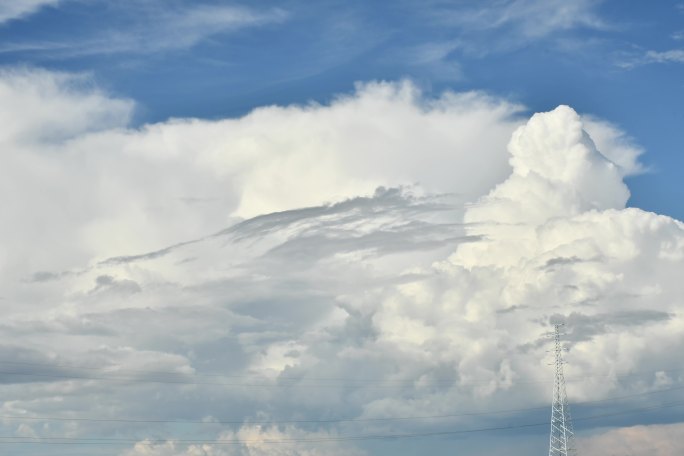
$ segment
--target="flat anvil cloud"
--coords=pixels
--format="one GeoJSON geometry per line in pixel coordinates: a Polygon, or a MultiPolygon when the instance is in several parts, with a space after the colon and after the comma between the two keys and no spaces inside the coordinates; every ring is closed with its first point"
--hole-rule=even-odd
{"type": "MultiPolygon", "coordinates": [[[[190,446],[172,440],[195,436],[196,428],[108,424],[84,422],[42,425],[8,420],[1,424],[6,435],[127,435],[142,442],[113,455],[273,455],[262,440],[463,429],[501,424],[511,416],[463,416],[430,421],[257,425],[265,420],[453,415],[461,412],[546,406],[549,373],[545,334],[553,321],[566,322],[569,346],[567,373],[572,401],[601,399],[682,385],[677,356],[684,348],[681,271],[684,264],[684,224],[671,218],[624,206],[630,194],[622,178],[639,170],[638,150],[611,124],[581,116],[565,105],[522,122],[520,107],[482,94],[448,94],[428,101],[411,84],[369,83],[328,106],[268,107],[239,119],[213,121],[182,119],[133,129],[125,126],[132,104],[77,85],[72,76],[26,71],[2,75],[0,116],[9,126],[2,137],[3,234],[0,359],[24,362],[21,372],[56,375],[54,379],[0,375],[6,400],[0,413],[217,421],[244,418],[244,426],[216,425],[201,432],[208,444],[190,446]],[[125,384],[82,379],[65,381],[58,376],[94,375],[74,366],[90,366],[99,375],[125,375],[125,384]],[[144,383],[152,371],[172,372],[195,385],[144,383]],[[12,118],[10,108],[29,103],[43,108],[12,118]],[[239,440],[247,437],[251,443],[229,447],[211,444],[215,440],[239,440]],[[195,384],[217,380],[202,373],[218,373],[229,386],[195,384]],[[144,439],[169,436],[161,445],[144,439]]],[[[326,446],[295,442],[277,447],[280,455],[376,454],[362,443],[338,442],[326,446]]],[[[498,438],[458,442],[464,453],[523,454],[526,449],[498,438]]],[[[548,416],[531,411],[514,416],[519,422],[544,421],[548,416]]],[[[617,435],[612,431],[587,440],[588,447],[617,435]]],[[[658,426],[638,429],[657,438],[665,433],[658,426]]]]}

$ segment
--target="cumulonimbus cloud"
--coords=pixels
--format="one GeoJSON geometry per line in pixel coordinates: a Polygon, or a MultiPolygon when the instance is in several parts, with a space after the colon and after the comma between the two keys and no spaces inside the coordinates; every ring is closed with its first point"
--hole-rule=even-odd
{"type": "MultiPolygon", "coordinates": [[[[28,99],[38,109],[23,111],[18,120],[3,111],[0,118],[12,126],[2,138],[1,196],[7,222],[0,226],[3,242],[3,353],[25,363],[21,383],[1,374],[2,381],[15,386],[13,402],[2,405],[8,415],[53,411],[56,393],[65,410],[84,412],[95,397],[106,414],[218,421],[239,415],[247,427],[226,425],[208,433],[206,454],[222,454],[215,438],[256,432],[260,436],[416,432],[434,430],[434,422],[372,421],[328,424],[323,430],[250,427],[250,421],[333,416],[369,420],[392,417],[449,415],[438,424],[454,429],[501,424],[501,416],[454,416],[456,412],[539,406],[548,402],[538,391],[549,384],[544,335],[553,321],[567,324],[569,389],[573,402],[679,386],[682,376],[666,369],[682,346],[681,281],[678,274],[684,261],[684,226],[674,219],[625,206],[629,193],[622,177],[639,171],[639,148],[610,123],[580,116],[567,106],[523,120],[519,106],[477,92],[426,98],[411,83],[370,83],[328,104],[261,108],[241,118],[211,121],[180,119],[133,128],[125,123],[134,105],[105,96],[81,79],[27,70],[3,74],[0,95],[15,104],[28,99]],[[96,378],[118,374],[129,387],[117,388],[96,378]],[[154,384],[152,371],[161,372],[174,381],[154,384]],[[29,375],[42,374],[54,380],[36,384],[29,375]],[[74,389],[63,378],[78,377],[82,388],[74,389]]],[[[139,445],[133,454],[193,454],[188,444],[139,445]]],[[[97,425],[87,422],[69,429],[73,436],[90,435],[97,425]]],[[[352,443],[340,444],[340,454],[355,453],[352,443]]],[[[521,421],[537,419],[531,410],[518,416],[521,421]]],[[[143,432],[159,435],[152,423],[143,432]]],[[[23,423],[22,432],[41,431],[23,423]]],[[[307,454],[296,447],[286,454],[307,454]]],[[[239,454],[262,454],[245,448],[239,454]]]]}

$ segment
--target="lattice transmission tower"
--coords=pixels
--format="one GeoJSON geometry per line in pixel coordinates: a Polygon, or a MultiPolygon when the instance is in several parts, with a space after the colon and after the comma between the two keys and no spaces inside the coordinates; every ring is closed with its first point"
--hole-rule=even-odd
{"type": "Polygon", "coordinates": [[[561,330],[562,324],[554,324],[554,333],[555,373],[551,419],[551,425],[549,451],[549,456],[573,456],[577,455],[574,438],[574,434],[568,402],[563,367],[563,348],[561,342],[561,330]]]}

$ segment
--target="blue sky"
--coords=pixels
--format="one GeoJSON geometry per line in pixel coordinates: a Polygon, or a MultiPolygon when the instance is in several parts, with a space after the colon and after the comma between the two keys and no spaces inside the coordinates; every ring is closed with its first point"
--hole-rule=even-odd
{"type": "Polygon", "coordinates": [[[192,1],[174,0],[13,0],[0,3],[0,309],[0,441],[18,455],[215,456],[362,456],[436,454],[519,456],[547,452],[552,372],[548,365],[549,331],[556,322],[565,322],[566,376],[582,456],[634,453],[662,456],[682,455],[683,349],[684,187],[681,183],[684,151],[684,2],[601,0],[192,1]],[[360,440],[348,437],[416,434],[415,438],[360,440]],[[521,424],[515,430],[459,432],[521,424]]]}
{"type": "Polygon", "coordinates": [[[34,66],[93,74],[97,83],[120,96],[132,98],[138,103],[135,122],[140,123],[179,117],[219,118],[244,114],[256,106],[329,101],[334,95],[351,92],[356,81],[412,79],[429,92],[480,90],[523,103],[531,112],[551,109],[561,103],[616,123],[648,152],[641,158],[651,172],[631,179],[632,205],[682,218],[684,191],[679,183],[684,137],[681,126],[684,9],[678,1],[578,1],[565,6],[566,12],[557,12],[559,3],[541,7],[533,2],[504,2],[506,9],[488,1],[480,5],[462,1],[334,2],[248,2],[62,1],[20,18],[6,21],[0,29],[1,64],[34,66]]]}

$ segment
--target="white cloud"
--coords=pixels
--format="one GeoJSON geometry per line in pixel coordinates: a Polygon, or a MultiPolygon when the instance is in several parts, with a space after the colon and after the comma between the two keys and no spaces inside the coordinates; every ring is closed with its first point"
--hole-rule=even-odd
{"type": "Polygon", "coordinates": [[[372,193],[376,187],[421,182],[427,190],[453,191],[469,195],[480,193],[506,173],[507,165],[499,147],[517,122],[513,117],[519,107],[475,93],[448,95],[425,103],[411,84],[372,84],[359,87],[356,95],[339,98],[332,106],[265,107],[239,119],[212,122],[182,119],[135,129],[122,129],[133,107],[129,102],[107,98],[83,84],[82,78],[27,71],[5,73],[0,89],[5,98],[0,116],[4,124],[4,203],[9,220],[32,220],[31,229],[4,224],[5,236],[26,236],[20,244],[40,243],[35,247],[44,251],[42,259],[32,258],[32,269],[72,268],[85,258],[64,254],[63,249],[86,252],[94,258],[146,251],[222,229],[233,216],[245,217],[372,193]],[[423,150],[422,155],[412,155],[411,150],[423,150]],[[475,178],[474,169],[486,170],[475,178]],[[434,167],[436,160],[445,166],[434,167]]]}
{"type": "MultiPolygon", "coordinates": [[[[672,280],[671,267],[684,259],[680,254],[670,255],[684,243],[684,224],[672,219],[634,209],[623,209],[629,194],[615,165],[603,158],[583,131],[580,117],[569,107],[560,107],[550,113],[538,114],[514,133],[509,146],[513,171],[510,177],[468,208],[464,216],[466,233],[481,240],[460,245],[448,261],[436,267],[445,277],[419,281],[399,292],[385,304],[376,319],[391,340],[428,355],[428,346],[452,347],[449,358],[459,361],[458,372],[467,372],[462,381],[467,386],[472,370],[492,380],[484,390],[473,385],[474,393],[488,396],[508,389],[517,376],[533,375],[545,356],[536,350],[516,353],[522,339],[533,347],[545,329],[538,319],[566,318],[577,344],[569,354],[571,372],[581,375],[603,371],[607,359],[614,370],[634,369],[652,359],[654,345],[663,347],[678,341],[682,325],[677,309],[682,286],[672,280]],[[657,310],[664,313],[647,318],[642,309],[657,310]],[[639,322],[636,330],[625,324],[632,318],[639,322]],[[413,340],[408,336],[413,333],[421,336],[413,340]],[[590,320],[599,327],[590,330],[590,320]],[[654,321],[667,321],[648,327],[654,321]],[[635,312],[621,317],[621,312],[635,312]]],[[[570,386],[575,401],[621,387],[620,382],[603,384],[600,389],[591,380],[570,386]]]]}
{"type": "Polygon", "coordinates": [[[46,265],[60,258],[68,258],[76,262],[87,260],[87,256],[78,256],[79,247],[75,245],[79,235],[74,231],[92,215],[86,184],[88,177],[78,174],[83,168],[69,170],[70,152],[63,146],[75,138],[105,129],[109,131],[127,124],[133,105],[130,101],[109,98],[94,87],[87,77],[24,69],[19,70],[5,69],[0,74],[0,96],[2,100],[0,141],[3,166],[0,187],[5,220],[0,231],[5,239],[14,239],[17,243],[5,243],[1,249],[0,267],[6,271],[20,265],[34,267],[41,263],[46,265]],[[28,254],[27,245],[35,245],[34,254],[28,254]]]}
{"type": "Polygon", "coordinates": [[[514,132],[509,148],[513,173],[506,181],[500,184],[466,214],[466,223],[490,223],[511,224],[530,223],[539,225],[553,217],[570,216],[593,210],[603,210],[624,207],[629,197],[629,192],[623,182],[620,170],[597,151],[593,142],[584,130],[580,117],[569,107],[561,106],[551,114],[535,114],[526,125],[514,132]]]}
{"type": "Polygon", "coordinates": [[[590,136],[601,152],[601,154],[618,166],[621,175],[628,176],[642,173],[648,171],[639,163],[638,158],[644,151],[639,145],[635,144],[634,140],[625,134],[619,127],[604,120],[598,119],[591,116],[583,116],[583,128],[590,136]]]}
{"type": "MultiPolygon", "coordinates": [[[[3,318],[0,334],[0,358],[47,365],[21,371],[83,376],[74,364],[94,367],[89,374],[126,375],[125,389],[96,381],[30,383],[0,373],[9,400],[1,406],[3,414],[72,414],[115,418],[263,420],[447,415],[472,410],[546,406],[549,376],[543,336],[551,320],[565,320],[569,331],[568,376],[571,400],[597,399],[682,384],[681,374],[661,372],[684,347],[681,308],[684,224],[670,218],[624,206],[629,194],[622,177],[640,171],[639,150],[614,124],[580,116],[567,106],[534,116],[522,126],[519,106],[475,92],[426,98],[411,83],[370,83],[326,105],[263,107],[241,118],[211,121],[180,119],[134,128],[126,126],[132,103],[107,97],[80,78],[28,71],[2,73],[0,118],[11,127],[3,131],[0,203],[3,209],[1,269],[3,318]],[[177,372],[181,380],[227,385],[142,383],[152,370],[177,372]],[[195,376],[208,371],[223,377],[195,376]]],[[[37,434],[85,436],[109,431],[128,436],[170,437],[168,443],[132,447],[133,455],[259,455],[273,446],[215,446],[216,435],[257,440],[287,435],[353,435],[471,428],[512,418],[469,416],[430,421],[339,423],[310,428],[227,425],[205,433],[207,444],[189,448],[178,443],[195,428],[165,429],[150,423],[130,429],[122,424],[82,423],[67,429],[56,425],[37,434]]],[[[327,446],[277,446],[286,454],[317,454],[327,446]]],[[[531,411],[514,417],[521,422],[539,421],[531,411]]],[[[339,455],[365,448],[358,444],[339,447],[339,455]]]]}
{"type": "Polygon", "coordinates": [[[49,144],[66,140],[88,132],[126,126],[132,113],[133,105],[131,101],[112,99],[95,87],[92,80],[86,75],[65,74],[32,69],[11,69],[0,69],[0,96],[4,105],[0,113],[0,122],[4,128],[0,134],[0,140],[8,147],[29,142],[43,142],[49,144]]]}
{"type": "Polygon", "coordinates": [[[61,0],[12,0],[0,3],[0,24],[1,24],[30,15],[47,6],[57,5],[61,0]]]}

